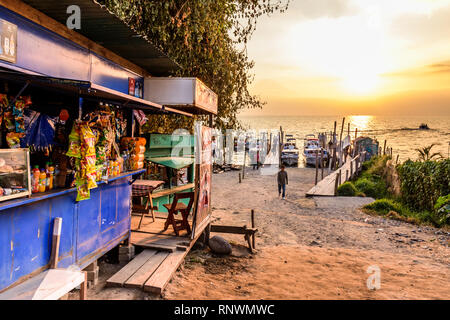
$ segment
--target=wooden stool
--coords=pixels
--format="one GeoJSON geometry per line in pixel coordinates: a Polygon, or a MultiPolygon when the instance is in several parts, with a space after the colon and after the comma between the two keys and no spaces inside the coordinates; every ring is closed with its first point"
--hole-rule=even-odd
{"type": "Polygon", "coordinates": [[[165,223],[164,227],[164,231],[168,229],[169,225],[172,225],[175,232],[178,237],[179,235],[179,230],[187,230],[188,234],[191,234],[191,229],[188,220],[187,220],[193,205],[194,197],[194,192],[187,192],[185,193],[179,193],[175,194],[173,202],[168,204],[164,204],[164,206],[168,211],[168,216],[165,223]],[[183,203],[178,201],[182,199],[186,199],[189,198],[189,202],[187,206],[183,203]],[[180,212],[183,219],[175,219],[175,215],[180,212]]]}

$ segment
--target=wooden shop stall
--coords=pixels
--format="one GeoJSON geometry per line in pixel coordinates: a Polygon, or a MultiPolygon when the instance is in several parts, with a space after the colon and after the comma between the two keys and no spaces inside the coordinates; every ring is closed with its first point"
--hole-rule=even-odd
{"type": "Polygon", "coordinates": [[[19,284],[50,268],[50,260],[60,268],[74,267],[82,269],[130,237],[132,184],[145,170],[140,160],[140,155],[147,144],[145,139],[133,139],[136,125],[135,113],[141,110],[147,113],[171,113],[191,116],[189,112],[163,105],[145,97],[144,80],[152,75],[161,76],[169,75],[180,67],[163,53],[93,1],[87,0],[77,1],[83,15],[79,32],[67,29],[65,22],[67,18],[66,10],[72,1],[35,1],[1,0],[0,5],[0,121],[0,293],[19,284]],[[59,253],[51,250],[53,225],[56,218],[62,219],[58,243],[59,253]],[[134,150],[127,148],[132,141],[134,150]]]}
{"type": "Polygon", "coordinates": [[[194,135],[178,133],[172,134],[145,134],[147,145],[144,157],[148,167],[143,179],[137,180],[133,186],[133,203],[131,243],[143,251],[132,261],[107,281],[107,285],[140,288],[157,294],[161,293],[197,239],[203,234],[206,242],[209,235],[209,228],[211,219],[212,127],[213,116],[217,113],[217,96],[199,80],[194,78],[155,78],[144,79],[144,97],[166,107],[194,114],[205,115],[208,127],[197,121],[193,129],[194,135]],[[186,95],[177,95],[182,91],[186,95]]]}

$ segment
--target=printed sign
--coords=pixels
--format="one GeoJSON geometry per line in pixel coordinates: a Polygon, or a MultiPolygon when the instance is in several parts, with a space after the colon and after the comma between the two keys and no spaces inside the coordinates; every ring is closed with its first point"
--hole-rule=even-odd
{"type": "Polygon", "coordinates": [[[200,107],[204,108],[204,109],[213,113],[217,113],[218,103],[218,98],[217,94],[216,94],[204,84],[200,81],[196,81],[196,90],[195,103],[200,107]]]}
{"type": "Polygon", "coordinates": [[[16,63],[17,57],[17,27],[18,26],[4,20],[0,19],[0,60],[2,60],[13,63],[16,63]]]}
{"type": "Polygon", "coordinates": [[[193,235],[197,234],[197,230],[204,226],[203,222],[208,218],[211,212],[211,181],[212,167],[211,163],[212,159],[212,129],[204,126],[196,125],[197,146],[196,146],[198,154],[197,160],[198,174],[198,196],[197,209],[195,213],[194,224],[195,222],[195,230],[193,235]]]}
{"type": "Polygon", "coordinates": [[[135,92],[136,80],[132,78],[129,78],[129,95],[135,96],[135,92]]]}

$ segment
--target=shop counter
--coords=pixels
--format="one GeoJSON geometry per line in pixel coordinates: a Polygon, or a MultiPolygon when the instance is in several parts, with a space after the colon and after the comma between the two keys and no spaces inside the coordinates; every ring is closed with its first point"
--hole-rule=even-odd
{"type": "Polygon", "coordinates": [[[61,190],[56,190],[26,198],[7,201],[0,203],[0,265],[0,291],[48,268],[50,259],[53,221],[55,217],[62,217],[62,228],[59,261],[58,266],[64,268],[74,265],[81,268],[85,267],[129,237],[130,231],[131,211],[130,203],[132,178],[141,174],[146,170],[139,170],[125,173],[98,183],[98,187],[90,191],[90,199],[78,202],[75,201],[77,195],[76,188],[61,190]]]}

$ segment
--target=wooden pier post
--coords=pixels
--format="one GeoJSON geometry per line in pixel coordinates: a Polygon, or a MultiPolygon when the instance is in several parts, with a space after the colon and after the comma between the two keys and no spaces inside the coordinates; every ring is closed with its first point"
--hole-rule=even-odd
{"type": "Polygon", "coordinates": [[[331,166],[334,171],[336,168],[336,154],[337,142],[336,135],[337,125],[337,121],[334,122],[334,123],[333,140],[333,155],[332,162],[331,166]]]}
{"type": "Polygon", "coordinates": [[[386,155],[386,148],[387,140],[385,140],[384,143],[383,151],[383,155],[386,155]]]}
{"type": "Polygon", "coordinates": [[[335,179],[334,193],[335,197],[337,194],[337,190],[339,186],[339,177],[340,173],[337,173],[335,179]]]}
{"type": "Polygon", "coordinates": [[[315,170],[316,168],[315,173],[315,185],[317,185],[318,181],[318,151],[316,148],[315,153],[315,170]]]}
{"type": "Polygon", "coordinates": [[[247,153],[246,148],[246,142],[244,139],[244,158],[242,172],[242,179],[245,179],[245,174],[246,158],[247,153]]]}
{"type": "Polygon", "coordinates": [[[241,173],[239,173],[239,183],[241,183],[242,182],[241,173]]]}
{"type": "Polygon", "coordinates": [[[339,143],[339,166],[343,165],[342,164],[342,138],[344,127],[345,121],[345,117],[343,117],[341,129],[339,143]]]}
{"type": "Polygon", "coordinates": [[[324,176],[324,164],[323,153],[323,149],[321,149],[321,161],[320,159],[321,167],[321,180],[323,180],[324,176]]]}

